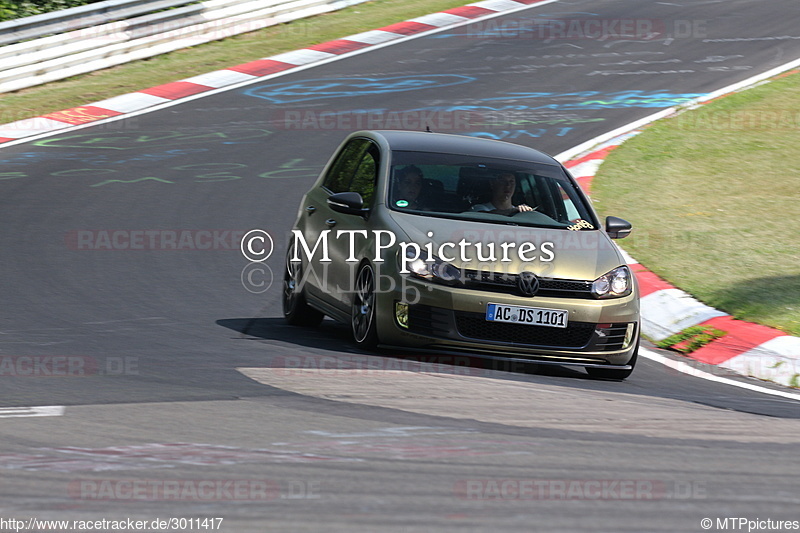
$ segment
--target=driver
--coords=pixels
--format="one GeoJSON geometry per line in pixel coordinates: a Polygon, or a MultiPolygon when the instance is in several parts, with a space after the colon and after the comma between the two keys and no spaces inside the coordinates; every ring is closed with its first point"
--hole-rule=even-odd
{"type": "Polygon", "coordinates": [[[512,198],[516,188],[516,178],[512,172],[503,172],[490,179],[490,184],[492,192],[492,196],[491,201],[484,203],[476,204],[471,207],[472,211],[480,211],[506,215],[511,215],[520,212],[529,211],[533,211],[533,208],[525,204],[513,205],[512,198]]]}

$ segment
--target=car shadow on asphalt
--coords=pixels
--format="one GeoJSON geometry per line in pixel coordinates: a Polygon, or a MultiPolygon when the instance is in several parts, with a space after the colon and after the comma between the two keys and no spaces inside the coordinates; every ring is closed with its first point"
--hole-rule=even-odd
{"type": "MultiPolygon", "coordinates": [[[[701,379],[695,379],[664,365],[653,362],[641,356],[631,377],[624,381],[607,380],[589,376],[582,368],[545,364],[507,362],[489,359],[472,354],[443,354],[396,349],[362,350],[355,345],[348,327],[326,318],[317,328],[304,328],[287,325],[282,318],[234,318],[216,320],[217,325],[238,332],[241,338],[259,342],[270,341],[302,348],[289,356],[276,354],[265,363],[272,368],[301,368],[352,369],[364,371],[408,371],[484,377],[491,380],[547,384],[551,386],[670,399],[722,409],[776,417],[799,418],[800,414],[796,408],[796,402],[701,379]]],[[[693,362],[703,371],[715,373],[720,369],[698,362],[693,362]]],[[[642,341],[643,348],[668,354],[655,348],[648,342],[642,341]]]]}
{"type": "MultiPolygon", "coordinates": [[[[366,351],[355,345],[348,327],[331,320],[324,320],[320,326],[305,328],[287,325],[282,318],[235,318],[218,320],[216,324],[237,332],[245,338],[279,341],[311,349],[302,364],[312,368],[316,357],[342,357],[342,364],[350,364],[355,368],[362,366],[372,369],[423,371],[434,369],[444,371],[447,366],[479,371],[483,376],[492,377],[486,372],[493,371],[504,373],[495,375],[504,379],[527,376],[541,376],[601,381],[588,375],[581,368],[521,361],[511,361],[464,352],[435,352],[428,350],[417,350],[389,347],[382,347],[372,351],[366,351]]],[[[293,360],[291,364],[301,364],[293,360]]]]}

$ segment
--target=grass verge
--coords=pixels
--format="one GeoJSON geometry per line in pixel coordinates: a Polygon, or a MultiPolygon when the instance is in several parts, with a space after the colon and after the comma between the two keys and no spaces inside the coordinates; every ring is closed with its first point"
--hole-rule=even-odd
{"type": "Polygon", "coordinates": [[[374,0],[335,12],[324,14],[201,45],[40,86],[0,95],[0,124],[10,122],[78,106],[247,62],[320,43],[466,4],[466,0],[374,0]]]}
{"type": "Polygon", "coordinates": [[[610,154],[593,182],[593,199],[601,213],[618,215],[632,221],[635,232],[621,244],[636,259],[675,285],[703,301],[738,318],[775,327],[793,335],[800,335],[800,207],[798,192],[800,169],[800,76],[796,73],[724,98],[666,120],[660,120],[610,154]]]}

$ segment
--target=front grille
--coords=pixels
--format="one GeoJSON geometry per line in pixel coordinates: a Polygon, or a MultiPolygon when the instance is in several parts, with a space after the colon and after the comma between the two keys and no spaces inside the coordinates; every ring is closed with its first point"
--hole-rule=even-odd
{"type": "Polygon", "coordinates": [[[448,310],[424,305],[411,305],[409,308],[409,330],[418,334],[437,337],[442,336],[447,336],[452,331],[451,322],[452,312],[448,310]]]}
{"type": "MultiPolygon", "coordinates": [[[[599,324],[580,322],[569,322],[568,327],[564,328],[487,321],[485,314],[452,310],[424,305],[410,305],[409,310],[409,332],[431,337],[494,342],[512,346],[558,349],[581,349],[600,352],[622,351],[628,323],[599,324]]],[[[633,338],[637,335],[634,329],[633,338]]]]}
{"type": "Polygon", "coordinates": [[[484,315],[475,313],[455,312],[456,325],[459,334],[466,338],[542,347],[571,348],[579,349],[588,345],[592,338],[596,325],[591,323],[571,322],[567,328],[559,328],[487,321],[484,315]]]}
{"type": "MultiPolygon", "coordinates": [[[[514,274],[464,269],[462,273],[462,280],[466,288],[511,294],[520,294],[517,285],[518,275],[514,274]]],[[[581,280],[574,280],[539,278],[540,286],[537,296],[588,299],[592,299],[591,288],[593,282],[581,280]]]]}

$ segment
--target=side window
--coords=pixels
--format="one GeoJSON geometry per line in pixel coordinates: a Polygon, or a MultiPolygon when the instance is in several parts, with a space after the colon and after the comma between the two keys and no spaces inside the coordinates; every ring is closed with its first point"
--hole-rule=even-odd
{"type": "Polygon", "coordinates": [[[365,139],[355,139],[343,148],[332,165],[322,185],[333,193],[345,192],[349,190],[348,187],[364,152],[369,145],[369,141],[365,139]]]}
{"type": "Polygon", "coordinates": [[[535,207],[537,211],[550,217],[555,220],[559,220],[558,212],[556,202],[554,202],[554,192],[551,186],[551,180],[545,177],[529,174],[521,182],[525,200],[530,207],[535,207]]]}
{"type": "Polygon", "coordinates": [[[518,203],[525,203],[535,208],[541,205],[543,202],[540,191],[538,190],[533,182],[534,177],[528,173],[519,178],[519,182],[518,193],[522,195],[521,202],[515,202],[518,203]]]}
{"type": "Polygon", "coordinates": [[[323,183],[323,187],[334,193],[350,191],[360,193],[364,201],[365,208],[372,204],[379,164],[379,151],[376,145],[367,139],[354,139],[344,147],[332,165],[323,183]]]}
{"type": "Polygon", "coordinates": [[[564,189],[563,185],[559,183],[558,185],[558,189],[563,202],[564,208],[566,215],[566,219],[573,222],[582,218],[578,211],[576,207],[574,202],[567,191],[564,189]]]}
{"type": "Polygon", "coordinates": [[[363,197],[365,207],[371,207],[373,199],[379,163],[378,158],[378,151],[376,147],[370,146],[367,151],[363,154],[350,186],[349,191],[358,192],[363,197]]]}

